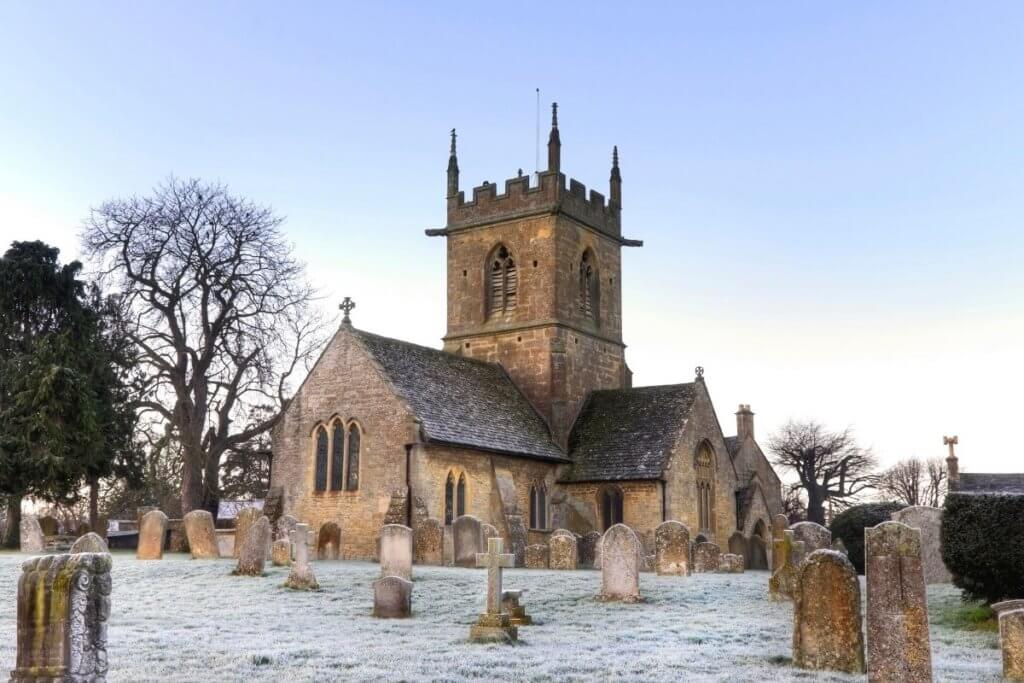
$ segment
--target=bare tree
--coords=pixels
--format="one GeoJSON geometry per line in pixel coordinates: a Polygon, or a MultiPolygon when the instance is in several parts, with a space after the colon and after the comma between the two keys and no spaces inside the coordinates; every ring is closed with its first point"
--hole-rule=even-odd
{"type": "Polygon", "coordinates": [[[774,454],[773,463],[795,473],[807,499],[807,520],[822,524],[826,521],[825,509],[829,503],[841,504],[872,486],[876,461],[871,451],[858,446],[849,428],[840,432],[830,432],[814,421],[802,422],[790,421],[769,439],[769,448],[774,454]]]}
{"type": "Polygon", "coordinates": [[[218,477],[222,455],[272,428],[279,419],[296,370],[307,365],[323,340],[324,322],[310,307],[315,293],[305,280],[303,265],[294,260],[280,230],[282,220],[268,208],[228,194],[223,185],[171,178],[149,196],[109,201],[91,212],[83,232],[84,250],[112,291],[119,291],[128,317],[127,334],[138,349],[141,368],[138,409],[155,414],[172,427],[181,448],[183,463],[181,496],[183,513],[198,508],[215,509],[218,498],[218,477]],[[246,423],[245,417],[254,405],[274,404],[277,408],[257,424],[246,423]]]}
{"type": "Polygon", "coordinates": [[[887,496],[908,506],[925,505],[940,507],[946,495],[946,464],[939,458],[927,460],[911,458],[899,462],[878,475],[875,484],[876,489],[887,496]]]}

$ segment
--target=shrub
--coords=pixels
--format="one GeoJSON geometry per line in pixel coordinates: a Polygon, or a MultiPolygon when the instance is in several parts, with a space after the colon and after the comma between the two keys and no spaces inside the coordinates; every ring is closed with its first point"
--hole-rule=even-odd
{"type": "Polygon", "coordinates": [[[833,539],[837,538],[841,539],[848,552],[849,559],[859,574],[864,574],[864,530],[891,519],[892,513],[906,507],[900,502],[881,502],[852,506],[835,517],[830,526],[833,539]]]}
{"type": "Polygon", "coordinates": [[[964,591],[966,597],[985,600],[990,603],[1005,599],[1024,598],[1024,496],[1002,495],[976,495],[954,494],[946,499],[941,532],[943,559],[953,577],[953,583],[964,591]]]}

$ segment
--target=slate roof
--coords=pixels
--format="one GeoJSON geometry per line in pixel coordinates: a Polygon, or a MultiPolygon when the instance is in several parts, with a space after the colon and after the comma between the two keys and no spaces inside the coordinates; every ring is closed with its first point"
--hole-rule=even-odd
{"type": "Polygon", "coordinates": [[[424,438],[429,442],[439,443],[554,461],[566,462],[565,455],[551,440],[547,425],[525,398],[500,366],[357,330],[352,331],[381,366],[391,383],[421,421],[424,438]]]}
{"type": "Polygon", "coordinates": [[[730,437],[724,437],[724,441],[729,455],[732,460],[734,460],[740,448],[740,444],[738,436],[732,436],[730,437]]]}
{"type": "Polygon", "coordinates": [[[574,465],[563,481],[602,481],[645,480],[661,478],[667,459],[684,423],[688,419],[696,394],[695,383],[594,391],[581,411],[570,437],[569,453],[574,465]]]}
{"type": "Polygon", "coordinates": [[[959,473],[959,483],[955,490],[957,493],[978,494],[992,493],[1003,494],[1024,495],[1024,473],[959,473]]]}

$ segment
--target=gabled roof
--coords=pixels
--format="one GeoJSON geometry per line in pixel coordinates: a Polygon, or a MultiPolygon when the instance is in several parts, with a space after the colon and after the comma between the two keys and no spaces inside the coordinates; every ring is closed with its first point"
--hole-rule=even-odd
{"type": "Polygon", "coordinates": [[[593,391],[580,414],[570,437],[569,450],[574,466],[563,481],[649,480],[661,478],[668,458],[694,403],[697,391],[694,383],[625,389],[593,391]]]}
{"type": "Polygon", "coordinates": [[[959,485],[953,490],[957,493],[978,494],[1003,494],[1024,495],[1024,473],[959,473],[959,485]]]}
{"type": "Polygon", "coordinates": [[[723,438],[726,446],[727,451],[731,459],[734,460],[740,449],[740,442],[738,436],[732,436],[723,438]]]}
{"type": "Polygon", "coordinates": [[[353,329],[352,333],[375,359],[394,388],[408,404],[422,424],[423,435],[426,441],[562,462],[566,461],[565,455],[551,440],[548,427],[500,366],[353,329]]]}

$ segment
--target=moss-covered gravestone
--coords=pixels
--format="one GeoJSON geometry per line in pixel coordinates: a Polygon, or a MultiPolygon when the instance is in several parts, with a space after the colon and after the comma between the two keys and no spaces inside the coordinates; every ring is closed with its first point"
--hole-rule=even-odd
{"type": "Polygon", "coordinates": [[[819,550],[810,554],[800,566],[794,602],[793,663],[800,668],[820,670],[833,670],[851,673],[863,673],[865,669],[863,634],[861,627],[860,588],[856,570],[846,557],[832,550],[819,550]]]}
{"type": "Polygon", "coordinates": [[[804,543],[795,539],[793,531],[785,530],[781,540],[774,540],[773,557],[773,563],[777,567],[769,580],[769,599],[774,601],[793,600],[799,577],[799,565],[804,555],[804,543]]]}

